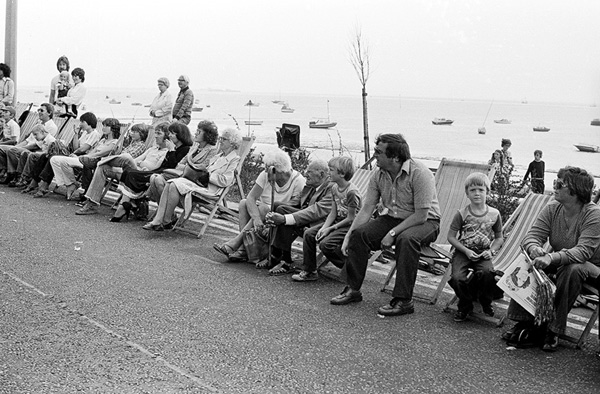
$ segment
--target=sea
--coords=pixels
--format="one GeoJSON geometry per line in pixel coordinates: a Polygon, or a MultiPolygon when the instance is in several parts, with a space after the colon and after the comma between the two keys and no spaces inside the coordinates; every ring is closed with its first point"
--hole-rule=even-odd
{"type": "MultiPolygon", "coordinates": [[[[517,173],[524,173],[536,149],[542,150],[547,172],[555,172],[568,165],[581,167],[600,177],[600,153],[579,152],[573,144],[583,143],[600,146],[600,126],[590,126],[591,119],[600,118],[600,107],[592,105],[477,100],[389,97],[367,95],[369,139],[372,152],[376,135],[384,133],[402,133],[410,145],[412,156],[430,163],[438,162],[443,158],[483,163],[490,159],[494,150],[499,149],[503,138],[512,140],[511,150],[517,173]],[[437,117],[455,120],[452,125],[433,125],[432,120],[437,117]],[[547,132],[533,132],[535,126],[544,126],[551,129],[547,132]],[[494,119],[510,119],[511,124],[496,124],[494,119]],[[478,127],[486,127],[486,134],[478,134],[478,127]]],[[[192,113],[192,131],[199,120],[210,119],[220,128],[237,127],[246,135],[255,135],[258,149],[268,149],[276,144],[276,128],[285,123],[299,125],[301,145],[311,151],[318,157],[326,159],[341,152],[352,157],[359,164],[364,163],[364,144],[362,99],[360,89],[355,96],[327,96],[275,93],[256,93],[222,90],[196,89],[192,86],[197,107],[201,107],[202,111],[192,113]],[[330,130],[308,128],[309,120],[328,117],[338,125],[330,130]],[[277,100],[286,102],[296,110],[292,113],[281,113],[281,104],[272,103],[277,100]],[[262,125],[245,126],[247,120],[262,121],[262,125]],[[251,100],[254,106],[246,105],[251,100]]],[[[150,118],[147,107],[158,93],[158,89],[112,88],[103,89],[90,87],[84,102],[85,111],[91,111],[100,117],[114,117],[123,122],[149,122],[150,118]],[[120,104],[110,104],[111,99],[120,104]]],[[[46,100],[48,87],[21,87],[18,92],[18,100],[38,105],[46,100]]],[[[171,87],[170,92],[175,98],[178,90],[171,87]]],[[[552,177],[546,176],[547,183],[552,177]]]]}

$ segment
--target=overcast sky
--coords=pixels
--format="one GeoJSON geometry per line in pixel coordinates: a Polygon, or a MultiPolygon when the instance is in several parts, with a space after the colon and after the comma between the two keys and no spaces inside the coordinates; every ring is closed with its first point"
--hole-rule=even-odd
{"type": "MultiPolygon", "coordinates": [[[[155,87],[157,77],[166,76],[174,83],[179,74],[189,74],[192,87],[230,89],[254,92],[324,94],[360,94],[360,83],[348,59],[349,42],[357,24],[370,44],[372,71],[367,87],[369,94],[381,96],[471,98],[569,102],[600,105],[600,0],[423,1],[331,0],[214,0],[209,1],[65,0],[20,0],[18,11],[18,83],[26,86],[47,85],[56,72],[55,63],[60,55],[67,54],[73,67],[82,67],[86,72],[86,85],[97,87],[155,87]]],[[[3,3],[0,12],[3,25],[5,9],[3,3]]]]}

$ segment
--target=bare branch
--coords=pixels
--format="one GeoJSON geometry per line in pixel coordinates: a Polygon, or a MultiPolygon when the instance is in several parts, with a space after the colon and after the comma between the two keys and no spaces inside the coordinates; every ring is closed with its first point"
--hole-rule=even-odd
{"type": "Polygon", "coordinates": [[[363,38],[361,29],[358,25],[354,31],[350,41],[349,54],[349,60],[356,72],[360,82],[364,88],[365,87],[370,75],[370,55],[368,42],[363,38]]]}

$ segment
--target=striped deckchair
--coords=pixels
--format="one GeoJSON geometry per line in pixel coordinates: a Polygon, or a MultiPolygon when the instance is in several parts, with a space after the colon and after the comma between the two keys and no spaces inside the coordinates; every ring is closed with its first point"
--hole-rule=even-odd
{"type": "Polygon", "coordinates": [[[199,238],[203,236],[214,217],[218,211],[226,212],[230,217],[238,218],[238,213],[226,207],[225,202],[225,198],[230,189],[237,180],[240,192],[243,196],[243,190],[239,176],[240,171],[248,154],[249,154],[256,137],[244,138],[238,151],[240,159],[235,172],[234,183],[224,188],[219,195],[213,199],[209,199],[197,193],[192,192],[193,203],[191,209],[187,210],[185,208],[174,227],[173,230],[178,230],[195,235],[199,238]],[[209,213],[205,219],[200,231],[196,231],[183,227],[193,212],[195,206],[200,212],[203,208],[209,213]]]}
{"type": "Polygon", "coordinates": [[[20,103],[20,102],[16,104],[15,109],[16,111],[15,120],[17,123],[20,117],[25,111],[30,110],[33,105],[33,103],[20,103]]]}
{"type": "MultiPolygon", "coordinates": [[[[456,161],[443,158],[435,174],[435,184],[441,213],[440,230],[438,237],[434,243],[428,247],[423,247],[421,253],[421,257],[427,259],[439,259],[450,258],[450,254],[440,245],[448,245],[447,237],[450,226],[456,212],[460,209],[468,204],[468,199],[465,192],[464,183],[467,176],[475,172],[480,172],[488,175],[489,179],[493,179],[494,172],[491,165],[456,161]]],[[[435,304],[442,292],[444,287],[450,276],[451,268],[447,262],[448,266],[440,283],[433,295],[413,294],[417,300],[425,301],[431,304],[435,304]]],[[[395,273],[396,269],[396,262],[392,259],[392,265],[389,273],[381,289],[382,292],[387,290],[388,285],[395,273]]],[[[378,256],[373,255],[370,261],[374,261],[378,256]]]]}
{"type": "Polygon", "coordinates": [[[37,111],[33,111],[28,113],[28,115],[23,124],[21,127],[21,131],[20,136],[18,140],[18,144],[26,140],[29,136],[34,126],[39,123],[39,117],[37,111]]]}

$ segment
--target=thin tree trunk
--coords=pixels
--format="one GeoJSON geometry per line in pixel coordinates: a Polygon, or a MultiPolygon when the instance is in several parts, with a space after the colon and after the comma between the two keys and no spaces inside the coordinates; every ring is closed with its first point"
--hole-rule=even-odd
{"type": "MultiPolygon", "coordinates": [[[[368,121],[367,98],[367,94],[366,89],[363,85],[362,91],[362,95],[363,117],[363,123],[364,141],[365,163],[369,162],[370,156],[369,136],[368,125],[368,121]]],[[[370,164],[369,167],[370,169],[370,164]]]]}

